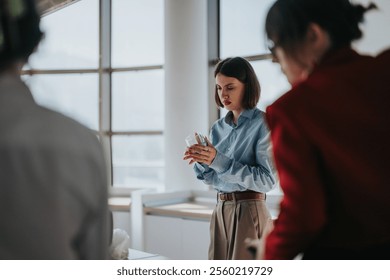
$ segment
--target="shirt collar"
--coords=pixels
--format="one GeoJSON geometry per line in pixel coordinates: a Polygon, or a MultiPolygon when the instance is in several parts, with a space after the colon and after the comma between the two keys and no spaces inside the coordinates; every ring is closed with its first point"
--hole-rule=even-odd
{"type": "Polygon", "coordinates": [[[252,108],[254,109],[249,109],[242,111],[238,119],[237,125],[234,124],[233,119],[233,115],[232,111],[229,111],[226,115],[224,121],[225,119],[225,123],[232,127],[237,127],[239,126],[247,120],[252,118],[257,108],[252,108]]]}

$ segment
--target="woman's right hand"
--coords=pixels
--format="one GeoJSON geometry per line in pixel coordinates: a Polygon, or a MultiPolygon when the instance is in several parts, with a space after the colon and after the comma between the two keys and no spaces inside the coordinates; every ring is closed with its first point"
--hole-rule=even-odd
{"type": "Polygon", "coordinates": [[[184,155],[183,160],[190,160],[189,164],[195,163],[193,162],[203,163],[207,165],[210,165],[213,161],[215,157],[217,152],[213,145],[211,143],[206,137],[207,146],[206,146],[199,144],[195,144],[187,148],[184,155]]]}
{"type": "Polygon", "coordinates": [[[195,162],[195,161],[192,156],[192,153],[190,151],[192,150],[190,150],[193,146],[198,145],[196,144],[194,145],[193,145],[189,147],[187,147],[185,152],[184,155],[183,160],[189,160],[189,163],[187,164],[191,164],[195,162]]]}

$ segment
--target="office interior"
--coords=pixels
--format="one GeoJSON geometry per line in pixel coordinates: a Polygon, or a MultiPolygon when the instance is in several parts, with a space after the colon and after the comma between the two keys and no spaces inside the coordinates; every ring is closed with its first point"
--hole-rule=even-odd
{"type": "MultiPolygon", "coordinates": [[[[30,87],[35,100],[42,105],[58,111],[82,123],[94,132],[101,142],[106,157],[109,180],[107,184],[110,196],[108,203],[113,214],[113,228],[123,230],[129,235],[131,249],[173,259],[207,259],[210,216],[216,201],[216,191],[196,179],[191,165],[182,159],[186,146],[184,139],[195,132],[207,135],[212,124],[227,112],[216,107],[214,99],[214,65],[221,59],[234,56],[241,56],[249,60],[258,75],[262,89],[259,108],[263,110],[290,88],[278,65],[272,62],[265,37],[264,26],[265,15],[274,0],[37,0],[42,16],[41,26],[46,35],[38,49],[23,69],[22,78],[30,87]]],[[[364,53],[375,55],[390,46],[390,0],[374,0],[379,9],[367,13],[362,28],[365,37],[354,44],[354,48],[364,53]]],[[[279,202],[283,195],[277,186],[267,197],[267,203],[273,217],[277,218],[279,202]]],[[[352,2],[368,4],[367,0],[357,0],[352,2]]]]}

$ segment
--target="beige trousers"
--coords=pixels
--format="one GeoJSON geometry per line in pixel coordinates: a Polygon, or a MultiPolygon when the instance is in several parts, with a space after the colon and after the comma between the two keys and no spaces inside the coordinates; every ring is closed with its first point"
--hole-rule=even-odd
{"type": "Polygon", "coordinates": [[[241,200],[239,201],[218,201],[212,215],[210,227],[210,235],[209,258],[211,260],[247,260],[254,259],[254,256],[247,250],[245,243],[245,238],[259,239],[268,221],[271,217],[264,200],[241,200]]]}

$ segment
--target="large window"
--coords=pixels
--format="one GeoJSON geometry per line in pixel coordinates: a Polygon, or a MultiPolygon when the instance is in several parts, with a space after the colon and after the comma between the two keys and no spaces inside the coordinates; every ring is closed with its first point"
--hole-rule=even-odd
{"type": "Polygon", "coordinates": [[[136,131],[162,131],[164,128],[164,120],[163,111],[164,97],[163,90],[164,86],[163,75],[163,70],[159,69],[158,70],[140,71],[130,71],[113,73],[112,78],[112,130],[116,132],[125,131],[133,132],[136,131]]]}
{"type": "Polygon", "coordinates": [[[30,87],[36,102],[44,106],[60,112],[80,122],[99,135],[111,166],[111,179],[113,187],[128,188],[138,188],[159,187],[163,185],[164,165],[163,139],[164,121],[164,72],[163,68],[164,41],[163,0],[80,0],[64,8],[43,17],[41,23],[45,36],[38,49],[24,68],[23,78],[30,87]]]}
{"type": "Polygon", "coordinates": [[[33,93],[35,101],[41,105],[63,113],[64,114],[72,118],[76,119],[81,123],[93,130],[99,130],[98,114],[99,110],[98,81],[98,75],[95,73],[83,74],[73,73],[71,74],[41,74],[33,75],[30,77],[24,77],[31,90],[33,93]]]}
{"type": "Polygon", "coordinates": [[[163,30],[164,26],[163,16],[164,6],[163,8],[164,0],[112,0],[112,65],[114,68],[125,67],[155,65],[162,65],[164,62],[164,34],[163,30]]]}
{"type": "Polygon", "coordinates": [[[112,151],[113,185],[123,187],[162,187],[164,182],[163,174],[164,162],[163,142],[164,116],[164,72],[162,68],[164,61],[164,39],[163,0],[112,0],[112,67],[113,71],[112,78],[112,151]]]}
{"type": "Polygon", "coordinates": [[[240,56],[249,56],[257,54],[263,54],[267,52],[264,31],[264,24],[266,13],[274,0],[245,0],[241,1],[233,0],[220,0],[220,53],[221,57],[240,56]]]}
{"type": "Polygon", "coordinates": [[[36,102],[41,105],[60,112],[78,121],[94,131],[99,131],[99,83],[98,75],[99,53],[99,27],[98,23],[99,17],[99,2],[95,0],[83,0],[42,18],[41,27],[44,33],[44,38],[35,53],[31,56],[29,62],[24,68],[31,75],[24,75],[23,78],[30,87],[36,102]]]}
{"type": "Polygon", "coordinates": [[[75,3],[42,18],[41,27],[45,34],[44,39],[39,46],[38,51],[30,57],[30,67],[37,69],[97,69],[99,62],[99,1],[95,0],[83,0],[75,3]]]}

